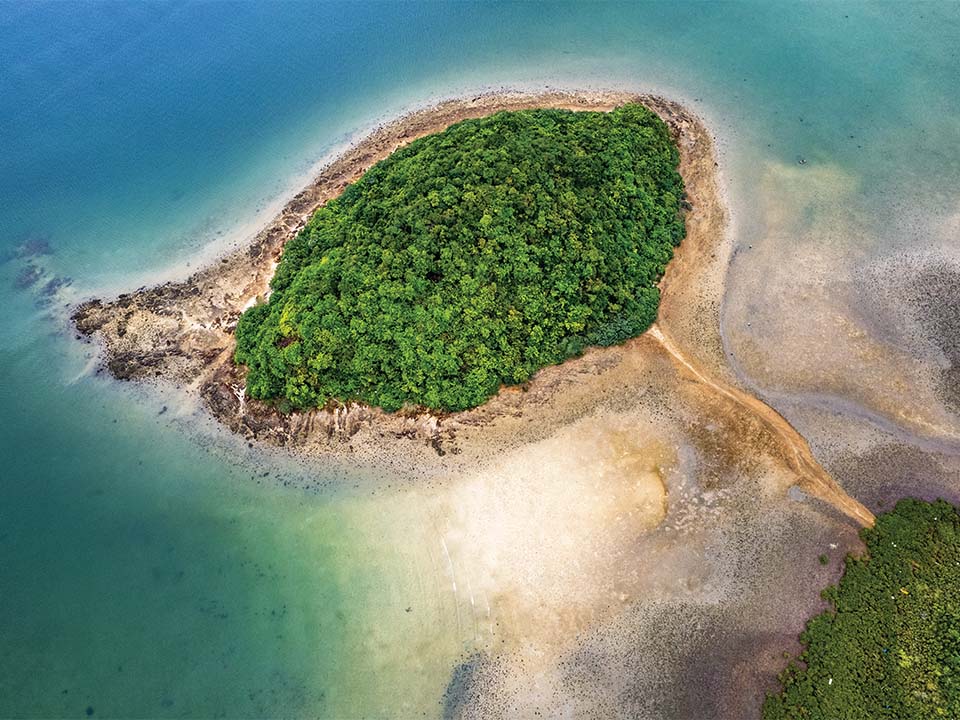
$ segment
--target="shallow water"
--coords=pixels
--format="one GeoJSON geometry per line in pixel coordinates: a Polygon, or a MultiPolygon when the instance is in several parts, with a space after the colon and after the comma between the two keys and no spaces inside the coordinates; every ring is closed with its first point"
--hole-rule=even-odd
{"type": "MultiPolygon", "coordinates": [[[[502,642],[536,655],[552,629],[585,629],[588,651],[618,658],[627,652],[602,629],[633,617],[633,649],[656,647],[657,615],[682,583],[718,658],[730,644],[712,624],[754,578],[735,533],[755,534],[771,567],[793,563],[787,543],[794,531],[814,543],[847,531],[807,509],[783,511],[783,526],[696,532],[689,549],[646,531],[645,518],[660,511],[651,472],[662,464],[675,498],[698,497],[697,505],[724,504],[695,483],[703,461],[689,448],[661,447],[666,431],[648,430],[631,448],[615,450],[624,422],[610,414],[601,434],[551,440],[488,471],[429,488],[398,487],[387,477],[324,483],[323,465],[291,467],[283,458],[261,457],[200,424],[176,398],[119,386],[89,371],[90,350],[64,329],[63,304],[108,289],[120,290],[186,269],[226,244],[242,241],[325,155],[377,121],[433,98],[506,85],[620,86],[661,91],[699,108],[717,134],[734,213],[735,254],[724,311],[724,334],[744,379],[786,413],[854,489],[873,499],[914,484],[945,492],[959,485],[955,341],[944,338],[960,308],[949,290],[960,260],[960,93],[960,8],[955,4],[449,4],[237,5],[233,4],[0,4],[0,298],[3,302],[0,387],[0,716],[145,716],[440,715],[464,689],[450,680],[455,667],[502,642]],[[611,518],[602,472],[582,462],[583,444],[608,448],[614,468],[640,462],[637,519],[611,518]],[[884,479],[885,453],[897,441],[916,448],[905,473],[884,479]],[[632,571],[630,549],[660,560],[623,583],[609,579],[632,571]],[[739,552],[733,575],[701,559],[739,552]],[[72,283],[48,298],[42,288],[58,277],[72,283]]],[[[512,683],[547,707],[577,707],[563,704],[564,677],[545,661],[544,670],[489,682],[499,689],[512,683]]],[[[684,688],[665,683],[644,711],[660,717],[683,705],[684,688]]],[[[790,635],[798,621],[770,604],[759,620],[764,633],[790,635]]],[[[587,661],[565,680],[618,696],[609,678],[582,678],[587,661]]],[[[798,581],[776,573],[758,586],[774,592],[798,581]]],[[[679,640],[663,651],[683,678],[679,640]]]]}

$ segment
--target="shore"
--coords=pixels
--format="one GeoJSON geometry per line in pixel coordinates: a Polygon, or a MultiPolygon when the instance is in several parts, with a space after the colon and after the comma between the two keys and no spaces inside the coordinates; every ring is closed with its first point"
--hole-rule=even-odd
{"type": "Polygon", "coordinates": [[[262,230],[248,247],[232,252],[184,280],[120,295],[114,300],[93,299],[78,306],[72,317],[80,334],[97,337],[103,348],[104,367],[116,378],[124,380],[162,379],[201,395],[216,418],[248,438],[280,445],[320,446],[331,452],[362,452],[362,430],[376,427],[379,447],[389,437],[419,440],[438,455],[454,449],[458,432],[490,421],[499,415],[515,413],[520,406],[542,404],[564,378],[597,371],[594,365],[603,351],[590,351],[585,357],[542,372],[526,388],[521,401],[516,388],[505,388],[494,400],[478,409],[446,416],[389,414],[353,403],[337,409],[282,415],[264,403],[242,399],[243,371],[232,363],[233,331],[241,311],[268,292],[268,285],[285,242],[296,234],[316,210],[379,161],[410,141],[439,131],[456,122],[500,111],[542,107],[608,111],[626,102],[643,102],[667,121],[676,137],[688,147],[682,169],[686,180],[694,164],[703,165],[711,149],[695,160],[689,150],[705,148],[710,139],[701,123],[680,105],[654,96],[620,92],[547,93],[494,92],[453,100],[411,113],[378,128],[337,157],[262,230]]]}
{"type": "MultiPolygon", "coordinates": [[[[184,280],[121,295],[113,300],[92,299],[78,306],[72,317],[79,332],[101,342],[105,367],[116,379],[168,381],[201,398],[214,417],[242,437],[310,454],[331,455],[415,475],[475,467],[497,454],[539,440],[604,406],[619,403],[625,388],[638,386],[638,370],[648,375],[665,357],[660,328],[684,351],[683,359],[728,386],[737,386],[725,357],[719,330],[719,312],[731,247],[712,137],[700,119],[682,105],[656,96],[617,91],[494,92],[442,102],[381,126],[335,159],[262,230],[248,247],[231,253],[184,280]],[[233,328],[244,309],[269,292],[269,282],[286,241],[295,236],[317,209],[395,149],[456,122],[505,110],[537,108],[607,111],[628,102],[641,102],[667,122],[679,148],[689,208],[685,218],[687,234],[661,281],[662,297],[656,331],[611,348],[589,348],[582,356],[542,370],[523,387],[506,387],[482,407],[451,414],[416,412],[392,414],[356,403],[284,415],[267,404],[244,397],[244,369],[233,364],[233,328]]],[[[774,456],[796,471],[796,443],[777,428],[759,423],[745,407],[721,415],[730,437],[747,436],[755,453],[774,456]]],[[[657,381],[663,390],[686,394],[702,415],[718,401],[709,385],[685,382],[674,373],[657,381]]],[[[828,491],[804,488],[848,513],[847,497],[837,486],[828,491]]],[[[794,481],[805,487],[802,472],[794,481]]]]}

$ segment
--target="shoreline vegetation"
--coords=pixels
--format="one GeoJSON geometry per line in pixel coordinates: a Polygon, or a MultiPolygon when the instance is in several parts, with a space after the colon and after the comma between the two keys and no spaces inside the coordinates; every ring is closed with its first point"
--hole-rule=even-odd
{"type": "Polygon", "coordinates": [[[780,675],[781,691],[768,697],[763,707],[763,720],[847,718],[851,720],[895,719],[900,720],[960,716],[960,514],[955,506],[943,500],[902,499],[893,510],[880,515],[875,526],[860,531],[867,550],[859,557],[847,556],[841,580],[821,593],[831,607],[809,621],[800,637],[803,650],[780,675]]]}
{"type": "Polygon", "coordinates": [[[229,254],[185,280],[121,295],[113,300],[94,299],[78,305],[72,317],[80,334],[99,338],[107,370],[118,379],[164,380],[200,396],[214,417],[241,436],[310,453],[348,457],[352,461],[399,467],[468,467],[495,453],[542,438],[588,413],[599,397],[612,398],[637,381],[637,367],[662,363],[665,350],[677,376],[695,379],[694,384],[673,377],[671,389],[711,414],[723,403],[722,421],[743,446],[721,452],[736,464],[735,454],[750,452],[775,457],[796,475],[792,483],[864,525],[872,525],[872,513],[854,500],[818,465],[801,437],[776,411],[741,390],[727,364],[719,331],[719,311],[725,270],[732,251],[726,231],[726,218],[712,138],[698,117],[680,104],[651,95],[616,91],[549,91],[540,93],[498,92],[447,101],[383,125],[335,160],[245,248],[229,254]],[[661,299],[655,329],[616,347],[587,349],[581,356],[542,369],[521,387],[505,387],[480,407],[447,414],[416,409],[390,413],[358,403],[287,413],[247,396],[245,370],[234,363],[234,330],[241,313],[265,299],[285,243],[302,230],[318,208],[339,195],[373,165],[414,140],[438,132],[459,121],[489,116],[502,110],[554,109],[608,111],[629,103],[640,103],[657,114],[666,124],[680,152],[680,172],[687,192],[686,235],[659,284],[661,299]]]}

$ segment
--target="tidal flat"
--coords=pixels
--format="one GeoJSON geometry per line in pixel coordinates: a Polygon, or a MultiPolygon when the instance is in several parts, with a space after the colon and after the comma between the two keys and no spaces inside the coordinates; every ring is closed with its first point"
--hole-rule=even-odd
{"type": "MultiPolygon", "coordinates": [[[[382,529],[384,541],[410,552],[414,569],[397,590],[404,613],[430,625],[433,641],[420,646],[425,656],[443,657],[456,668],[442,696],[446,714],[483,717],[573,706],[590,713],[628,707],[631,713],[657,713],[662,701],[682,713],[714,703],[719,713],[740,713],[756,707],[770,683],[755,682],[749,692],[718,693],[732,665],[756,679],[768,675],[795,632],[769,630],[760,637],[727,649],[728,661],[676,670],[677,677],[699,677],[696,687],[662,698],[641,688],[658,677],[617,655],[643,647],[641,612],[672,638],[671,649],[704,655],[684,621],[692,608],[712,607],[695,627],[711,618],[729,631],[741,616],[740,639],[773,606],[783,611],[785,601],[754,590],[782,572],[767,538],[798,522],[798,512],[812,525],[791,543],[799,547],[833,532],[835,547],[855,547],[855,527],[872,522],[872,514],[820,468],[803,439],[779,414],[744,391],[724,352],[720,320],[726,270],[734,249],[711,135],[700,120],[680,105],[656,97],[609,91],[491,93],[448,101],[385,125],[332,163],[252,244],[186,280],[80,306],[73,317],[79,329],[102,338],[107,369],[121,379],[158,379],[204,399],[216,418],[252,442],[278,445],[309,463],[336,462],[389,470],[405,487],[385,506],[391,516],[405,518],[382,529]],[[354,404],[287,416],[243,396],[243,374],[233,364],[229,333],[240,311],[263,292],[286,241],[316,208],[387,152],[459,119],[515,108],[550,107],[605,110],[637,100],[653,108],[669,123],[682,154],[680,170],[687,187],[686,236],[661,283],[662,302],[655,328],[621,346],[589,349],[582,357],[543,370],[522,388],[507,388],[476,410],[437,416],[426,411],[393,415],[354,404]],[[600,685],[587,697],[571,696],[566,685],[583,671],[620,684],[628,698],[600,685]],[[425,556],[404,541],[426,531],[425,556]]],[[[650,671],[683,659],[657,656],[650,671]]],[[[390,643],[383,643],[366,651],[380,658],[390,643]]],[[[804,604],[797,604],[793,623],[802,624],[804,604]]],[[[370,714],[390,713],[387,706],[373,705],[370,714]]]]}

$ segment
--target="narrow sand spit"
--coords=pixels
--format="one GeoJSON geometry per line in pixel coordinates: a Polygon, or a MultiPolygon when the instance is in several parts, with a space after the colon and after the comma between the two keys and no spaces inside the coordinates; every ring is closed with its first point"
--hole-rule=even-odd
{"type": "Polygon", "coordinates": [[[860,503],[846,494],[836,482],[814,458],[806,441],[785,418],[759,399],[723,382],[710,378],[691,363],[656,323],[646,333],[657,340],[668,353],[699,382],[717,393],[742,406],[762,420],[775,434],[782,438],[786,446],[784,455],[790,466],[800,478],[798,485],[820,499],[833,505],[850,517],[866,526],[872,526],[875,521],[874,515],[860,503]]]}
{"type": "Polygon", "coordinates": [[[725,427],[720,445],[711,428],[697,438],[687,433],[686,441],[720,454],[770,457],[792,471],[796,484],[859,522],[871,525],[874,516],[842,490],[814,459],[804,439],[775,410],[741,390],[728,366],[719,332],[719,311],[731,249],[712,138],[698,117],[677,103],[650,95],[613,91],[551,92],[538,93],[500,92],[453,100],[408,115],[379,128],[329,165],[247,248],[228,255],[183,281],[122,295],[112,301],[92,300],[78,306],[73,318],[80,332],[100,338],[108,371],[120,379],[162,379],[199,394],[215,417],[242,436],[310,453],[341,457],[354,463],[388,466],[392,472],[413,476],[460,471],[487,463],[495,455],[546,437],[586,415],[602,403],[620,403],[641,385],[651,392],[683,392],[708,415],[718,398],[738,410],[717,421],[725,427]],[[539,108],[608,111],[627,102],[641,102],[662,116],[677,141],[690,209],[686,217],[687,235],[661,283],[662,301],[657,328],[617,348],[590,349],[581,357],[541,371],[524,388],[506,388],[479,409],[442,416],[427,412],[389,413],[352,403],[338,408],[283,415],[264,403],[244,398],[244,370],[232,364],[234,326],[243,309],[270,290],[268,284],[285,242],[301,229],[314,211],[363,174],[371,165],[418,137],[440,131],[455,122],[504,110],[539,108]],[[653,386],[642,381],[655,371],[663,348],[698,383],[688,388],[667,377],[653,386]]]}

